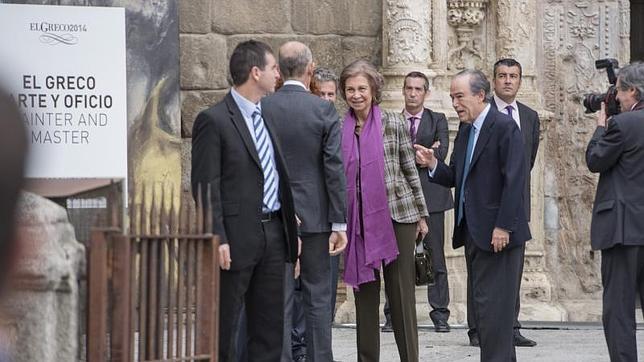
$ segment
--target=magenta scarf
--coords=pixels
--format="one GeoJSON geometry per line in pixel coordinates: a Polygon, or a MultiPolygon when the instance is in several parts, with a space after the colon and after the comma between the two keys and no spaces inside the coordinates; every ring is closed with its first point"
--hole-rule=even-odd
{"type": "Polygon", "coordinates": [[[384,146],[382,134],[382,118],[380,108],[375,104],[371,110],[358,139],[355,134],[356,118],[351,108],[345,115],[342,132],[342,153],[347,185],[346,190],[348,218],[347,229],[348,243],[345,256],[345,263],[344,282],[358,290],[360,284],[375,280],[375,272],[380,270],[382,263],[388,264],[397,258],[398,250],[387,200],[387,192],[385,184],[385,175],[384,146]],[[358,197],[357,182],[358,170],[360,174],[360,191],[361,206],[358,197]],[[365,230],[361,230],[360,220],[365,230]]]}

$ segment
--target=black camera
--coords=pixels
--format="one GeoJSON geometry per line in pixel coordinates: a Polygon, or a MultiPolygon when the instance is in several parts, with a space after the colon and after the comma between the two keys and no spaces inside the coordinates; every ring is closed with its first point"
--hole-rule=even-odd
{"type": "Polygon", "coordinates": [[[608,58],[595,61],[595,65],[596,69],[606,69],[608,78],[610,85],[606,93],[592,93],[588,94],[584,97],[583,104],[586,109],[584,113],[593,113],[600,110],[602,101],[606,103],[606,115],[609,117],[618,114],[620,111],[619,102],[616,97],[617,93],[616,84],[619,65],[617,60],[612,58],[608,58]]]}

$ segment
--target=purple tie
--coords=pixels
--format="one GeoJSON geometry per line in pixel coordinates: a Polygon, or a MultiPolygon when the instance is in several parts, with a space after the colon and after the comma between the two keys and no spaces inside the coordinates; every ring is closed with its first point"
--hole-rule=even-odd
{"type": "Polygon", "coordinates": [[[416,133],[416,125],[415,120],[419,119],[420,118],[416,117],[413,116],[409,118],[410,124],[410,126],[409,131],[412,144],[415,143],[416,133]]]}
{"type": "Polygon", "coordinates": [[[508,105],[505,109],[507,110],[507,114],[511,117],[509,118],[513,118],[513,107],[512,105],[508,105]]]}

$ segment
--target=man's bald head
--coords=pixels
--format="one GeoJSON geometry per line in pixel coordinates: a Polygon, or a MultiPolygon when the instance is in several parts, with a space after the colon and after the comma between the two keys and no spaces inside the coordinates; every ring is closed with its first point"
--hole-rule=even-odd
{"type": "Polygon", "coordinates": [[[310,49],[303,43],[295,41],[289,41],[281,46],[279,50],[279,66],[281,74],[284,79],[289,79],[302,78],[307,71],[307,69],[312,62],[312,54],[310,49]]]}

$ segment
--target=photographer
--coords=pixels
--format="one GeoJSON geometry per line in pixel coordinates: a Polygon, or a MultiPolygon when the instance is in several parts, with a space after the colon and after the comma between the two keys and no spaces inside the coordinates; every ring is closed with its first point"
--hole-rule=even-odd
{"type": "Polygon", "coordinates": [[[603,318],[603,324],[611,361],[637,361],[635,309],[637,293],[644,306],[644,222],[644,136],[644,63],[637,62],[620,69],[616,82],[617,99],[621,113],[606,119],[606,104],[602,103],[598,116],[596,129],[587,147],[586,160],[589,170],[600,174],[593,211],[591,227],[592,250],[602,250],[603,318]]]}

